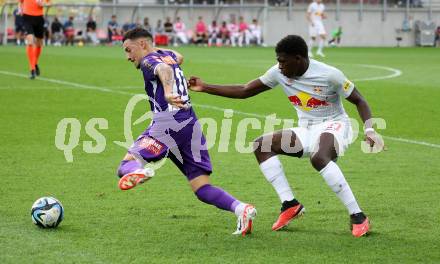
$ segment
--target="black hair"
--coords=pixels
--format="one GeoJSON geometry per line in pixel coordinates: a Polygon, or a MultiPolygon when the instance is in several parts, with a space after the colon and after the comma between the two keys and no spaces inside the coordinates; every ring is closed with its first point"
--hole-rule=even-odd
{"type": "Polygon", "coordinates": [[[147,38],[151,40],[152,40],[152,36],[150,32],[145,29],[141,28],[142,27],[137,27],[137,28],[130,30],[125,33],[123,37],[123,42],[128,39],[133,40],[135,40],[139,38],[147,38]]]}
{"type": "Polygon", "coordinates": [[[276,46],[276,53],[284,53],[290,55],[299,55],[304,58],[308,58],[308,48],[306,43],[304,39],[301,37],[297,35],[288,35],[279,41],[276,46]]]}

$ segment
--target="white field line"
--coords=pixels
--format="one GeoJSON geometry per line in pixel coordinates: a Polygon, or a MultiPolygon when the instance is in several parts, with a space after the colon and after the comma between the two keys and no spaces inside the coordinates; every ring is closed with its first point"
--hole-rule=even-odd
{"type": "Polygon", "coordinates": [[[394,68],[383,66],[375,65],[359,64],[355,64],[355,65],[368,68],[382,69],[383,70],[390,71],[391,73],[392,74],[381,76],[380,76],[365,78],[353,79],[353,81],[371,81],[388,79],[397,77],[403,74],[402,73],[400,70],[394,68]]]}
{"type": "MultiPolygon", "coordinates": [[[[68,86],[80,88],[80,89],[93,90],[109,93],[112,93],[128,95],[134,95],[138,93],[133,93],[122,91],[116,91],[114,90],[96,86],[88,85],[66,81],[42,77],[38,77],[36,80],[44,81],[68,86]]],[[[425,146],[435,148],[440,148],[440,144],[435,144],[427,142],[408,139],[397,137],[385,136],[381,135],[385,138],[393,141],[405,143],[425,146]]],[[[266,118],[266,115],[251,113],[235,110],[233,112],[241,115],[259,118],[266,118]]],[[[192,105],[203,108],[210,109],[223,112],[225,108],[218,107],[210,105],[196,104],[192,105]]],[[[24,78],[28,78],[28,75],[17,73],[5,71],[0,71],[0,74],[17,77],[24,78]]]]}

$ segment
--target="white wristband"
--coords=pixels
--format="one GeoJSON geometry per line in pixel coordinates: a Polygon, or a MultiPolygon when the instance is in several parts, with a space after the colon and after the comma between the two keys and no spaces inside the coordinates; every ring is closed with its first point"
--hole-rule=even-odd
{"type": "Polygon", "coordinates": [[[364,131],[365,134],[369,132],[374,132],[375,131],[374,128],[369,127],[371,128],[366,128],[364,131]]]}

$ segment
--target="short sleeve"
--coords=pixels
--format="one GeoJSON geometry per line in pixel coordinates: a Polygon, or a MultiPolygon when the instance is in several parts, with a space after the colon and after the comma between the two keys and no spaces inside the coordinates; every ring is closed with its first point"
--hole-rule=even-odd
{"type": "Polygon", "coordinates": [[[329,84],[333,89],[336,92],[341,96],[345,98],[347,98],[352,92],[355,86],[354,85],[351,81],[347,79],[345,75],[339,70],[335,68],[330,72],[329,79],[329,84]]]}
{"type": "Polygon", "coordinates": [[[308,13],[312,13],[313,11],[313,3],[311,3],[311,5],[310,3],[308,7],[307,10],[308,13]]]}
{"type": "Polygon", "coordinates": [[[274,65],[276,66],[271,67],[265,74],[259,77],[260,81],[265,85],[271,88],[273,88],[278,85],[277,75],[279,70],[278,69],[278,65],[274,65]]]}
{"type": "Polygon", "coordinates": [[[152,75],[156,75],[155,69],[159,64],[164,63],[159,56],[148,56],[143,59],[141,63],[141,68],[143,71],[152,75]]]}

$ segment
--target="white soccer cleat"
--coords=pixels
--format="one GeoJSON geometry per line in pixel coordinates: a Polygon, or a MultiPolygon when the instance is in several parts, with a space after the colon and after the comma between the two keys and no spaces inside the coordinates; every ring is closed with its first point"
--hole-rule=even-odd
{"type": "Polygon", "coordinates": [[[233,235],[240,235],[244,236],[248,234],[252,233],[252,228],[253,220],[256,216],[257,212],[256,208],[252,205],[247,204],[243,212],[238,218],[237,224],[237,228],[233,235]]]}
{"type": "Polygon", "coordinates": [[[316,54],[321,57],[323,58],[326,57],[323,53],[322,51],[317,51],[317,53],[316,54]]]}

